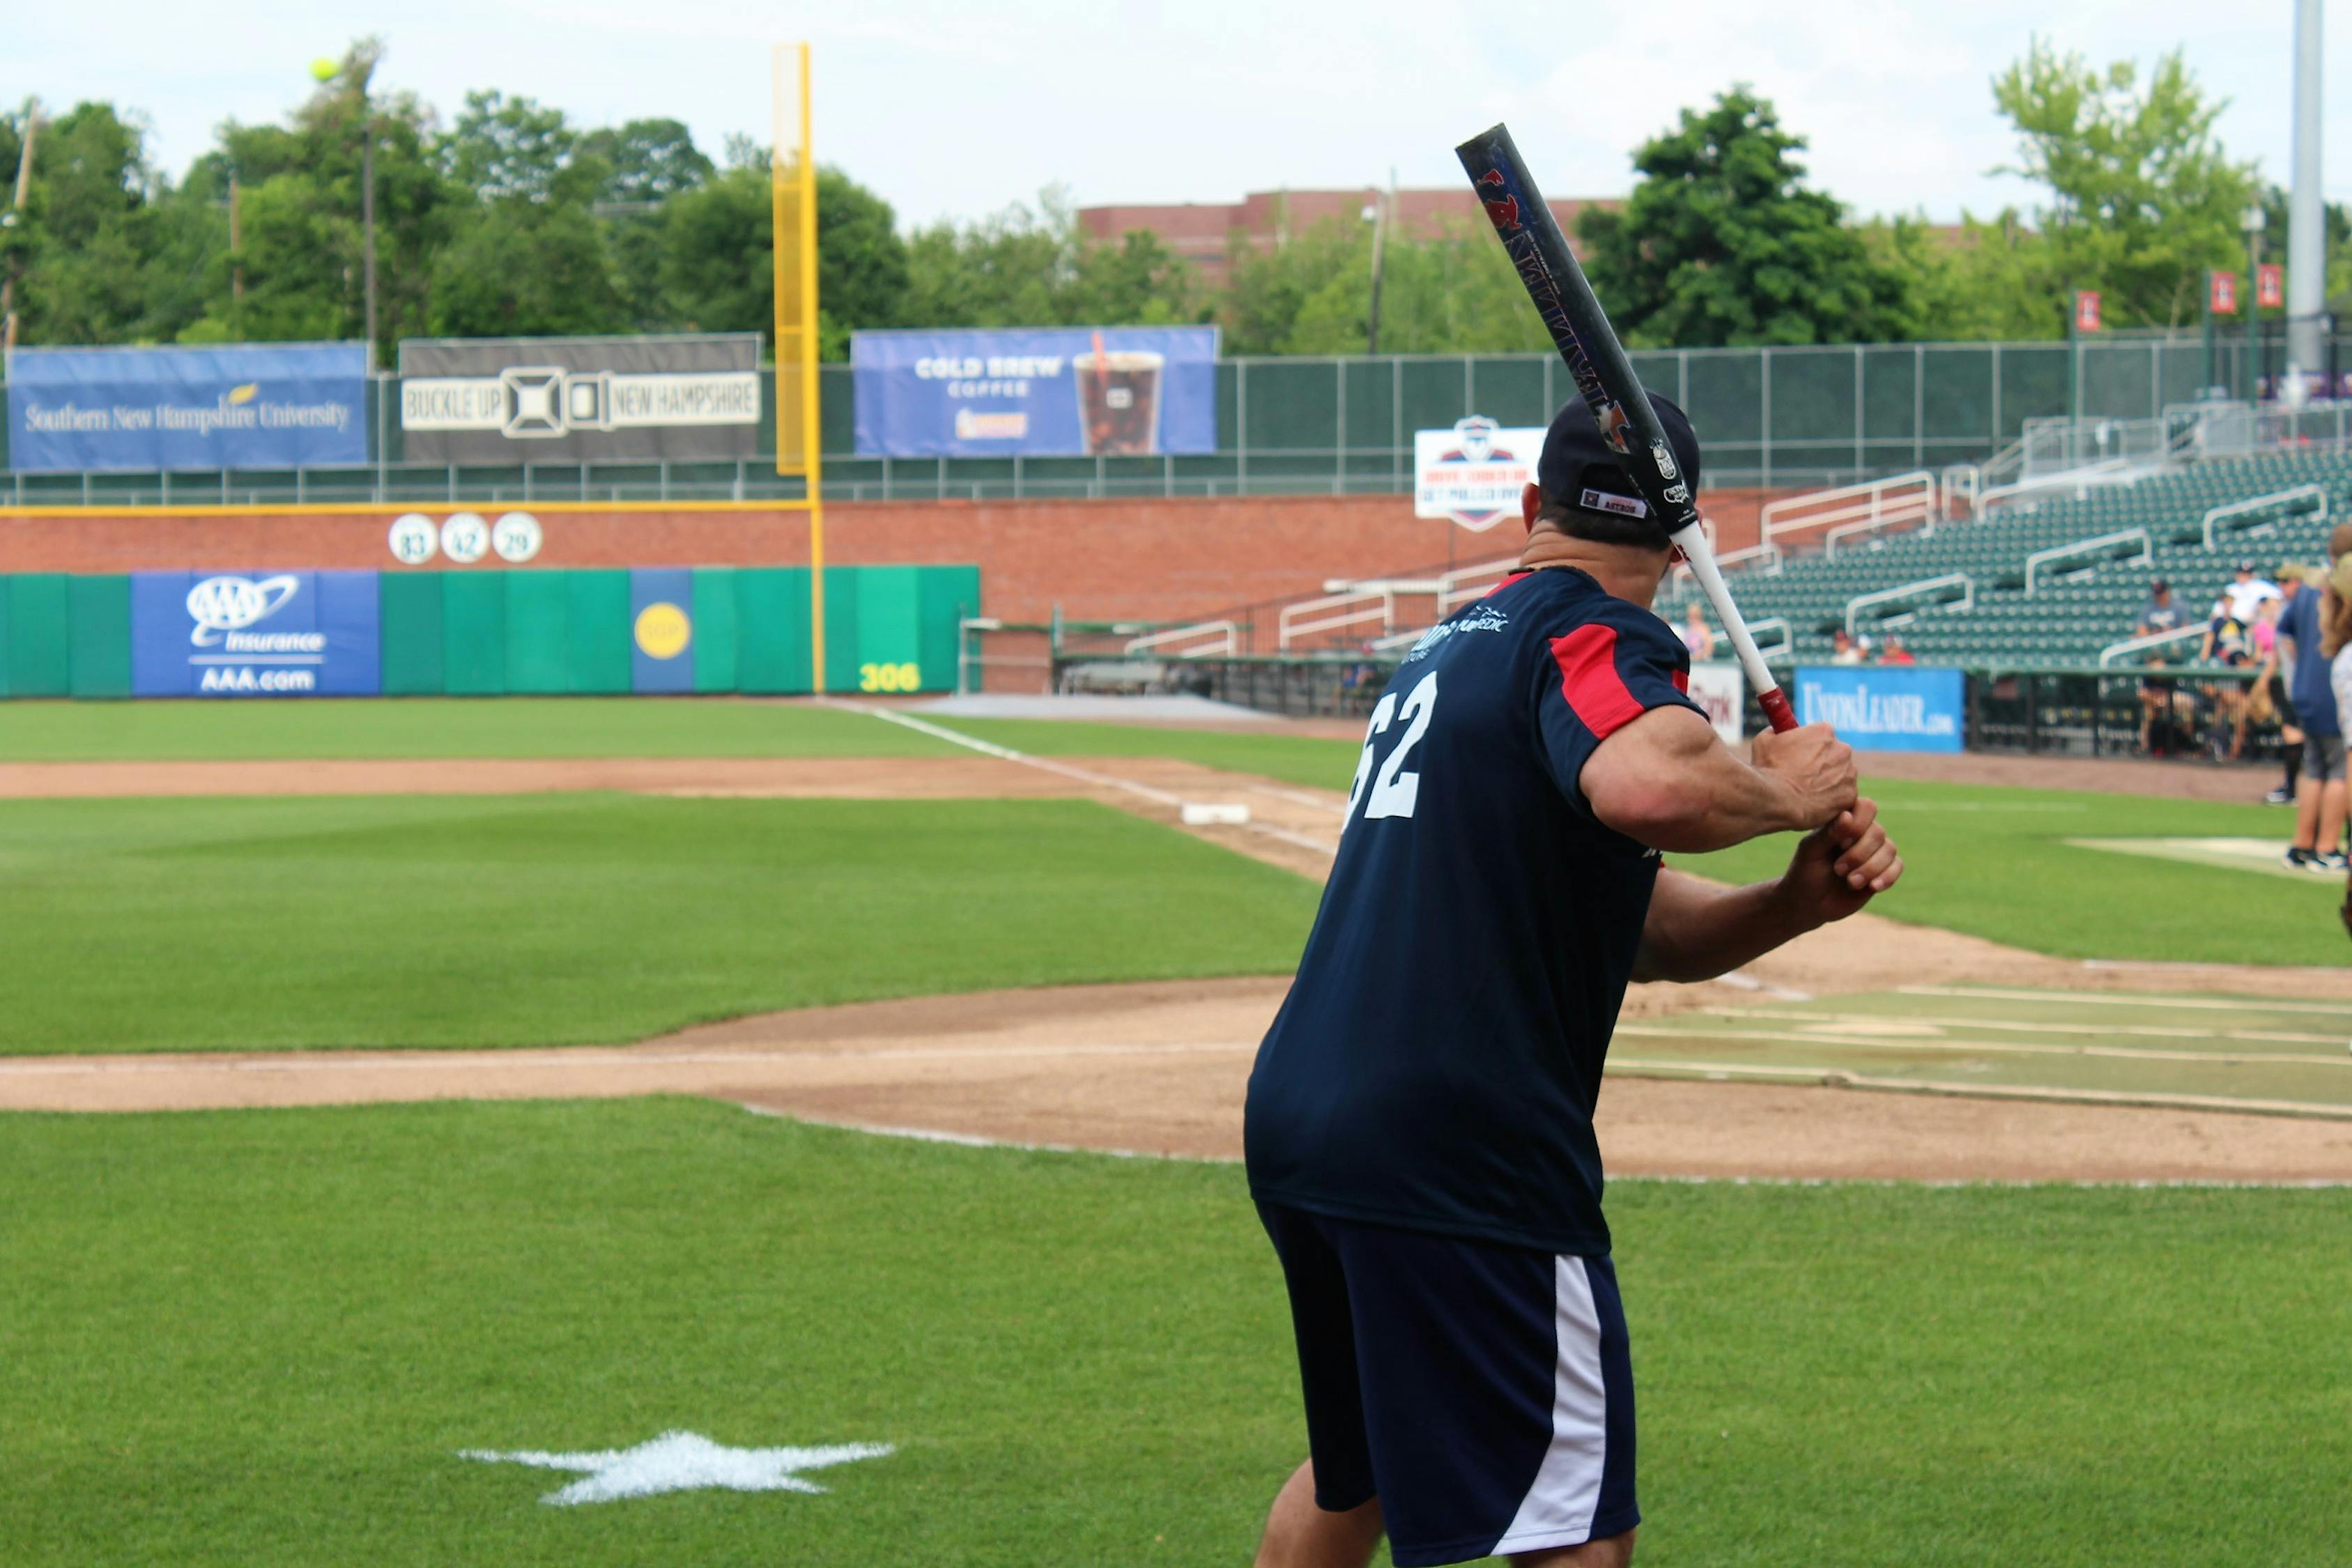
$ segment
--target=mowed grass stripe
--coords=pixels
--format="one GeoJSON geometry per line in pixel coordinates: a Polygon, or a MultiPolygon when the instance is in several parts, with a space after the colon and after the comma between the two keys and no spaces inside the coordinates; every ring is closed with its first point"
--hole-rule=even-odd
{"type": "MultiPolygon", "coordinates": [[[[0,1540],[26,1568],[124,1562],[264,1568],[331,1562],[471,1563],[570,1568],[647,1563],[1192,1563],[1247,1561],[1267,1497],[1305,1448],[1286,1311],[1274,1262],[1234,1167],[945,1146],[822,1130],[697,1101],[643,1100],[80,1118],[0,1117],[0,1540]],[[884,1441],[898,1453],[821,1474],[826,1496],[698,1492],[569,1510],[537,1502],[564,1477],[458,1460],[457,1449],[624,1447],[676,1426],[737,1446],[884,1441]]],[[[1610,1194],[1640,1390],[1643,1560],[1668,1568],[1830,1563],[2147,1565],[2331,1562],[2352,1531],[2352,1374],[2341,1352],[2341,1304],[2352,1295],[2352,1194],[2339,1192],[1631,1184],[1610,1194]]]]}
{"type": "MultiPolygon", "coordinates": [[[[2231,868],[2086,849],[2065,841],[2093,832],[2102,836],[2271,837],[2284,844],[2290,816],[2269,807],[2136,796],[1871,780],[1864,782],[1906,861],[1905,880],[1872,906],[1892,919],[1945,928],[2061,957],[2336,966],[2351,956],[2334,910],[2344,895],[2340,880],[2313,877],[2306,886],[2252,882],[2231,868]]],[[[1715,854],[1675,858],[1675,865],[1735,882],[1777,875],[1786,865],[1790,842],[1780,837],[1715,854]]]]}
{"type": "Polygon", "coordinates": [[[1010,986],[1285,972],[1295,963],[1318,893],[1307,880],[1089,802],[690,799],[585,794],[499,797],[338,797],[26,801],[0,815],[0,946],[10,955],[0,988],[0,1053],[614,1043],[744,1013],[868,999],[1010,986]]]}
{"type": "MultiPolygon", "coordinates": [[[[501,698],[478,700],[388,699],[267,701],[0,702],[0,760],[12,762],[491,758],[943,756],[966,754],[955,745],[853,710],[805,702],[732,699],[501,698]]],[[[953,728],[995,743],[1044,755],[1171,757],[1317,787],[1345,790],[1358,757],[1356,742],[1292,736],[1066,721],[957,720],[953,728]]]]}

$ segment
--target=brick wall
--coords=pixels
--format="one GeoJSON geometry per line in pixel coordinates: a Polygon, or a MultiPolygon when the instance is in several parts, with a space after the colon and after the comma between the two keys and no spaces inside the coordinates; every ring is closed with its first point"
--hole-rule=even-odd
{"type": "MultiPolygon", "coordinates": [[[[1319,590],[1325,580],[1475,563],[1515,553],[1520,532],[1513,522],[1476,534],[1443,521],[1415,519],[1405,497],[867,503],[826,509],[827,560],[839,564],[978,563],[988,613],[1012,620],[1043,619],[1057,603],[1071,619],[1174,619],[1319,590]]],[[[0,572],[108,573],[151,569],[399,568],[385,542],[394,508],[357,508],[345,511],[56,511],[0,514],[0,572]]],[[[761,509],[638,509],[534,507],[547,541],[536,566],[797,564],[807,561],[807,520],[803,513],[761,509]]],[[[1753,542],[1761,492],[1722,490],[1702,498],[1727,549],[1753,542]]],[[[468,570],[501,569],[496,556],[468,570]]],[[[450,509],[420,509],[437,522],[450,509]]]]}

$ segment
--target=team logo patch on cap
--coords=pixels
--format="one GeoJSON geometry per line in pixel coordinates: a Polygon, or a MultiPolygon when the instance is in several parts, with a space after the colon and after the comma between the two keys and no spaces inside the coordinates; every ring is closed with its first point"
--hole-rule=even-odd
{"type": "Polygon", "coordinates": [[[1650,514],[1646,502],[1637,498],[1623,496],[1587,488],[1581,493],[1580,504],[1585,510],[1645,519],[1650,514]]]}

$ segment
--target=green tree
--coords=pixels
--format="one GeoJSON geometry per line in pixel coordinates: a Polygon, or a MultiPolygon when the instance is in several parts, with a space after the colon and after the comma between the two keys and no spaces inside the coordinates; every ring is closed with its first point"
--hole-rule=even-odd
{"type": "MultiPolygon", "coordinates": [[[[768,153],[747,144],[731,149],[729,169],[667,205],[663,271],[667,295],[677,320],[700,331],[772,331],[773,323],[772,199],[768,153]]],[[[887,202],[838,170],[820,165],[816,179],[820,352],[828,361],[846,358],[851,330],[935,322],[908,321],[904,313],[910,277],[908,248],[895,228],[895,215],[887,202]]]]}
{"type": "Polygon", "coordinates": [[[1897,339],[1911,336],[1916,312],[1906,276],[1882,263],[1832,196],[1803,185],[1805,139],[1784,131],[1773,106],[1744,86],[1734,86],[1703,111],[1683,110],[1676,128],[1644,143],[1633,157],[1641,179],[1622,211],[1589,207],[1579,221],[1596,289],[1628,341],[1646,345],[1797,344],[1897,339]]]}
{"type": "Polygon", "coordinates": [[[901,324],[911,326],[1013,326],[1159,324],[1205,319],[1192,270],[1155,234],[1129,234],[1112,246],[1089,244],[1064,192],[1048,188],[1035,208],[1019,203],[971,224],[939,223],[916,231],[906,242],[909,280],[901,324]]]}
{"type": "Polygon", "coordinates": [[[2025,57],[1992,83],[1995,104],[2019,133],[2019,161],[2004,169],[2042,184],[2051,198],[2036,216],[2042,247],[2040,309],[2062,324],[2069,289],[2097,288],[2110,325],[2176,327],[2198,318],[2203,271],[2242,257],[2241,215],[2260,195],[2255,164],[2231,161],[2212,129],[2227,100],[2207,98],[2178,50],[2159,57],[2143,86],[2137,67],[2126,59],[2099,69],[2036,38],[2025,57]]]}
{"type": "MultiPolygon", "coordinates": [[[[34,163],[25,220],[12,240],[13,259],[21,267],[16,294],[22,342],[84,344],[135,341],[146,331],[148,310],[146,266],[153,247],[154,217],[151,202],[163,186],[145,157],[143,130],[106,103],[85,102],[42,124],[36,137],[34,163]]],[[[21,151],[21,124],[12,128],[13,151],[21,151]]],[[[13,203],[16,168],[12,161],[6,172],[13,203]]]]}

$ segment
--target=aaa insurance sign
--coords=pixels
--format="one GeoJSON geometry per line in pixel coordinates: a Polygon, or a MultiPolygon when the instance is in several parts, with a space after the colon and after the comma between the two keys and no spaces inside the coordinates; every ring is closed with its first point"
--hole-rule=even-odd
{"type": "Polygon", "coordinates": [[[1473,415],[1450,428],[1415,432],[1415,516],[1449,518],[1469,530],[1483,531],[1507,517],[1518,516],[1523,486],[1532,482],[1546,432],[1541,428],[1502,428],[1492,419],[1473,415]]]}
{"type": "Polygon", "coordinates": [[[132,574],[131,583],[132,691],[136,696],[249,696],[374,695],[381,689],[378,574],[364,572],[216,573],[191,572],[132,574]]]}

